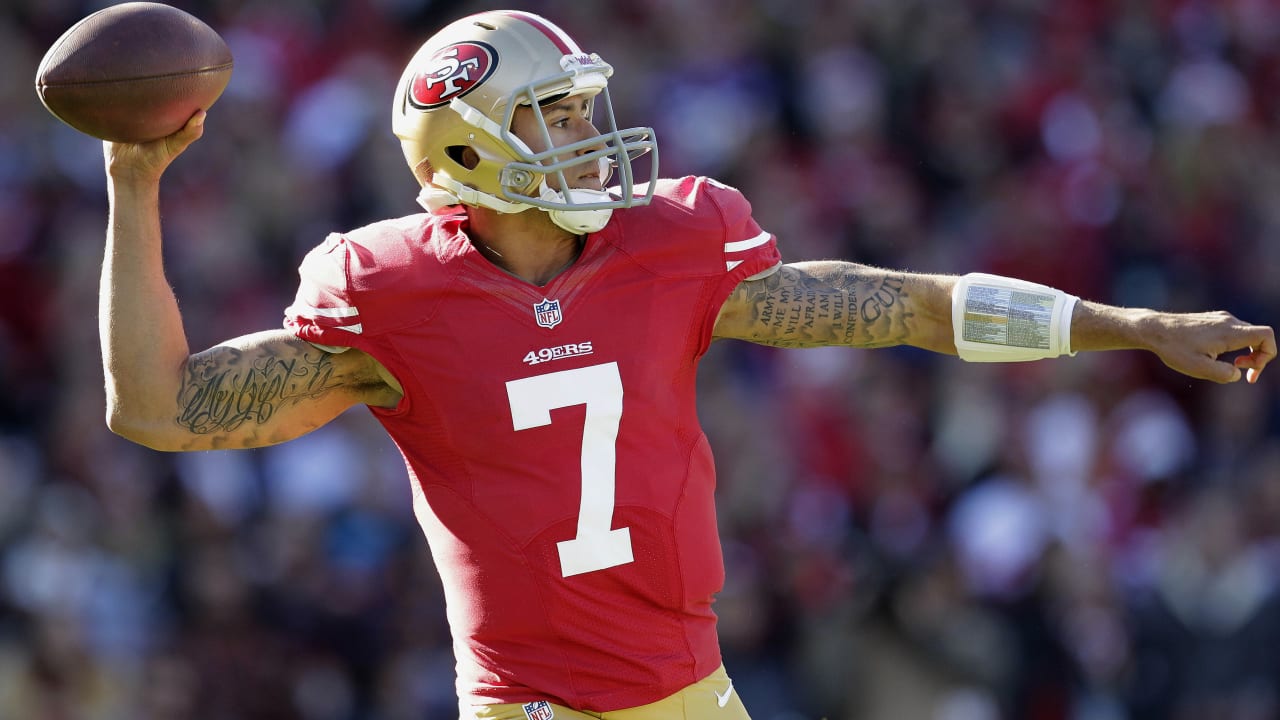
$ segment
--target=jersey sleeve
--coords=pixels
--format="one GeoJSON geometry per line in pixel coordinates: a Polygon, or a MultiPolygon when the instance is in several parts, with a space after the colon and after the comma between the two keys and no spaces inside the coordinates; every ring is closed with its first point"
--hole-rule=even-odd
{"type": "Polygon", "coordinates": [[[782,261],[774,235],[760,227],[753,217],[751,205],[741,192],[736,189],[708,178],[699,178],[702,192],[718,209],[724,228],[723,259],[730,289],[743,280],[765,275],[777,268],[782,261]]]}
{"type": "Polygon", "coordinates": [[[650,206],[629,211],[621,216],[627,220],[614,230],[623,249],[640,263],[659,275],[666,277],[695,277],[705,280],[722,281],[732,287],[742,280],[769,271],[781,263],[775,237],[760,227],[753,217],[751,205],[739,190],[707,177],[688,176],[660,181],[650,206]]]}
{"type": "Polygon", "coordinates": [[[343,236],[331,233],[324,242],[311,250],[304,258],[299,268],[300,284],[293,303],[285,309],[284,327],[300,338],[314,344],[335,348],[357,347],[365,350],[366,340],[360,311],[351,288],[350,270],[352,248],[343,236]]]}
{"type": "Polygon", "coordinates": [[[441,219],[421,214],[382,221],[346,232],[331,234],[304,257],[299,268],[300,282],[294,302],[285,311],[284,327],[302,339],[325,347],[355,347],[377,356],[372,345],[385,343],[390,334],[408,324],[428,321],[442,296],[438,289],[449,280],[435,242],[441,219]],[[419,309],[413,314],[403,312],[405,306],[419,309]]]}
{"type": "Polygon", "coordinates": [[[707,178],[696,178],[691,205],[696,210],[695,214],[705,217],[714,214],[713,225],[721,231],[712,235],[717,238],[715,247],[707,247],[706,251],[714,256],[712,271],[717,273],[718,281],[712,283],[700,331],[700,352],[705,352],[712,339],[715,322],[724,303],[736,287],[743,281],[766,276],[780,267],[781,259],[775,236],[760,227],[753,217],[750,203],[739,190],[707,178]]]}

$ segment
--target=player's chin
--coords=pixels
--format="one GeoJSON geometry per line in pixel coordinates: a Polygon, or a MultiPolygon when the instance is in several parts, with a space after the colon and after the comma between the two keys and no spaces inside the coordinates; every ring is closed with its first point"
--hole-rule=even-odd
{"type": "Polygon", "coordinates": [[[598,175],[588,175],[579,178],[575,181],[568,183],[572,189],[579,189],[599,191],[603,190],[603,183],[598,175]]]}

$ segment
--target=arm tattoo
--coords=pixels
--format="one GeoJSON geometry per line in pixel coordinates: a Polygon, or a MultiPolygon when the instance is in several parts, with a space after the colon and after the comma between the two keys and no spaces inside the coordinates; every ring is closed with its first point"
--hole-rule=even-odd
{"type": "Polygon", "coordinates": [[[745,333],[736,336],[753,342],[779,347],[799,348],[835,345],[865,347],[879,347],[899,344],[909,336],[913,315],[906,301],[909,295],[905,276],[847,263],[825,262],[785,266],[761,281],[743,283],[735,290],[730,302],[750,313],[745,333]]]}
{"type": "Polygon", "coordinates": [[[286,356],[251,354],[235,348],[221,347],[190,359],[188,363],[178,399],[180,413],[175,420],[177,424],[195,434],[225,433],[234,431],[247,423],[260,426],[266,423],[285,405],[307,399],[316,399],[339,385],[331,356],[319,350],[310,350],[286,356]]]}

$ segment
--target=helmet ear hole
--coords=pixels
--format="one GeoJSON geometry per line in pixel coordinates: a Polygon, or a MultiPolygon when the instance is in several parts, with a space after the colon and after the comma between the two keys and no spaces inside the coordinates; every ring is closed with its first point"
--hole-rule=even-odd
{"type": "Polygon", "coordinates": [[[474,170],[479,164],[480,159],[478,154],[473,148],[468,146],[455,145],[445,148],[445,152],[448,157],[456,163],[468,170],[474,170]]]}

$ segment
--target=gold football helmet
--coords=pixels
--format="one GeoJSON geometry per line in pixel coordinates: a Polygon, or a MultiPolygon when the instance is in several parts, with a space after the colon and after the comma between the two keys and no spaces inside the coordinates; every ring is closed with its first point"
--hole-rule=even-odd
{"type": "Polygon", "coordinates": [[[406,67],[395,94],[392,128],[401,141],[407,162],[424,189],[419,199],[428,210],[459,203],[515,213],[534,207],[547,211],[556,224],[572,232],[594,232],[605,226],[613,209],[647,204],[651,200],[658,171],[656,142],[652,128],[618,129],[606,83],[614,70],[596,54],[584,53],[568,35],[546,19],[525,11],[491,11],[468,16],[448,25],[425,42],[406,67]],[[536,107],[547,100],[586,95],[605,116],[600,136],[554,148],[541,113],[535,112],[547,151],[535,152],[511,131],[514,113],[520,105],[536,107]],[[617,186],[606,190],[568,189],[563,171],[588,162],[615,169],[617,186]],[[650,177],[643,188],[635,182],[632,160],[653,150],[650,177]],[[548,175],[558,180],[556,191],[547,184],[548,175]]]}

